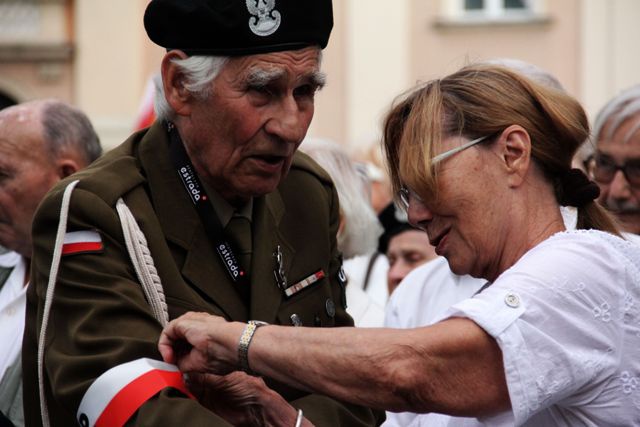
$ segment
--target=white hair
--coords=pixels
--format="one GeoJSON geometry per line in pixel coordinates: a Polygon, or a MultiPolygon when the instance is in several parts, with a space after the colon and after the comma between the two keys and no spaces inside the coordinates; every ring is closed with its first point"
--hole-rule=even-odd
{"type": "Polygon", "coordinates": [[[552,74],[538,66],[537,65],[513,58],[494,58],[486,61],[484,63],[506,67],[521,74],[537,83],[547,87],[553,88],[561,91],[566,92],[559,80],[552,74]]]}
{"type": "MultiPolygon", "coordinates": [[[[609,101],[600,111],[596,117],[593,128],[594,141],[611,138],[620,125],[628,119],[636,116],[640,116],[640,85],[635,85],[623,91],[609,101]],[[603,136],[602,131],[606,123],[610,124],[607,129],[607,134],[603,136]]],[[[640,128],[640,123],[637,123],[624,137],[625,142],[640,128]]]]}
{"type": "MultiPolygon", "coordinates": [[[[198,99],[206,99],[211,93],[212,87],[211,83],[220,72],[228,61],[230,57],[216,56],[199,56],[195,55],[184,59],[172,59],[173,62],[184,76],[185,80],[184,87],[198,99]]],[[[156,115],[159,119],[173,120],[175,117],[175,113],[167,101],[165,96],[162,76],[158,74],[154,78],[155,91],[154,108],[156,115]]]]}
{"type": "Polygon", "coordinates": [[[307,154],[326,170],[334,182],[338,193],[341,214],[344,222],[344,227],[337,237],[338,249],[342,252],[345,259],[372,253],[376,250],[379,236],[383,233],[383,229],[370,203],[370,183],[358,170],[347,154],[343,147],[334,142],[321,139],[310,138],[304,140],[300,147],[301,151],[307,154]]]}

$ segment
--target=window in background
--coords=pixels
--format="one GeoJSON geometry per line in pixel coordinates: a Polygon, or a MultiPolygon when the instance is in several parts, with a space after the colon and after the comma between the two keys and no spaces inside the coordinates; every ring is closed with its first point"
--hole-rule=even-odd
{"type": "Polygon", "coordinates": [[[37,35],[40,29],[40,7],[35,0],[0,0],[0,40],[13,40],[37,35]]]}
{"type": "Polygon", "coordinates": [[[520,22],[539,21],[545,17],[542,17],[544,0],[441,0],[441,5],[442,15],[438,22],[445,24],[451,23],[456,24],[464,24],[466,23],[475,24],[503,22],[520,22]]]}

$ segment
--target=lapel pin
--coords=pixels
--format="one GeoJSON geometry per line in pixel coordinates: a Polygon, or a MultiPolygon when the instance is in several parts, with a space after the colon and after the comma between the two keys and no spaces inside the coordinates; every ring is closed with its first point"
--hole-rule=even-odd
{"type": "Polygon", "coordinates": [[[319,271],[311,275],[297,283],[294,284],[284,290],[285,296],[290,297],[299,292],[312,284],[326,276],[323,270],[319,270],[319,271]]]}
{"type": "Polygon", "coordinates": [[[280,245],[278,245],[276,251],[273,255],[275,259],[276,263],[276,268],[274,271],[274,276],[278,287],[284,290],[287,288],[287,279],[285,273],[283,256],[282,251],[280,245]]]}

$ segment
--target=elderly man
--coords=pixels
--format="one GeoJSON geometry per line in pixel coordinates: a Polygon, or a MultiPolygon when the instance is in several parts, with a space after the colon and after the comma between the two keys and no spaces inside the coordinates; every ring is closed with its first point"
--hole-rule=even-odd
{"type": "Polygon", "coordinates": [[[594,126],[593,135],[596,147],[596,151],[587,164],[589,171],[599,186],[601,191],[599,201],[617,217],[624,231],[633,234],[640,234],[640,84],[622,92],[608,102],[598,114],[594,126]]]}
{"type": "Polygon", "coordinates": [[[25,344],[30,356],[23,359],[31,372],[25,386],[31,409],[30,424],[79,425],[272,425],[363,426],[379,423],[372,411],[241,373],[226,377],[190,377],[186,385],[174,366],[161,363],[157,343],[163,324],[189,310],[214,313],[230,320],[252,320],[237,349],[246,356],[248,341],[261,322],[322,327],[352,325],[352,320],[345,311],[344,282],[335,238],[339,224],[337,193],[327,174],[307,157],[296,153],[314,114],[314,95],[325,79],[320,71],[321,49],[326,46],[332,25],[331,0],[300,1],[152,0],[145,11],[145,27],[151,40],[168,49],[161,66],[160,93],[156,100],[157,121],[149,129],[139,132],[74,179],[57,187],[43,202],[34,225],[34,288],[29,292],[28,327],[25,344]],[[39,338],[41,361],[35,359],[39,338]]]}
{"type": "Polygon", "coordinates": [[[31,225],[36,208],[48,190],[61,179],[85,167],[102,153],[97,135],[87,117],[80,111],[62,102],[53,100],[37,100],[4,109],[0,113],[0,244],[11,251],[0,254],[0,343],[0,422],[3,415],[15,425],[23,425],[22,390],[20,352],[24,326],[26,300],[25,296],[30,273],[29,264],[32,254],[31,225]]]}

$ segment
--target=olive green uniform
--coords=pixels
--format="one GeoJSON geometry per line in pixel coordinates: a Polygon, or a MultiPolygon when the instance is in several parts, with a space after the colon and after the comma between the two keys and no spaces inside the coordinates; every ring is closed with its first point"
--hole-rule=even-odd
{"type": "MultiPolygon", "coordinates": [[[[204,311],[237,321],[256,319],[276,324],[291,325],[291,316],[296,315],[305,326],[352,326],[352,320],[344,311],[342,283],[337,279],[341,264],[335,238],[339,221],[337,194],[327,174],[301,153],[296,155],[288,176],[273,193],[254,199],[252,225],[253,254],[250,272],[251,288],[250,307],[244,303],[214,250],[199,217],[170,160],[166,130],[158,122],[148,130],[137,133],[88,168],[70,178],[81,180],[72,194],[67,230],[98,230],[104,244],[103,252],[71,255],[62,257],[49,323],[44,357],[46,395],[52,426],[75,425],[76,411],[85,392],[95,379],[112,367],[144,357],[161,360],[156,344],[162,328],[152,314],[129,258],[115,204],[121,197],[132,212],[145,235],[165,292],[170,320],[188,311],[204,311]],[[321,270],[326,277],[287,299],[275,282],[274,271],[277,267],[273,253],[280,245],[285,273],[291,285],[321,270]]],[[[32,262],[32,282],[28,292],[27,322],[23,352],[25,404],[27,426],[40,426],[37,369],[37,344],[63,191],[69,179],[53,189],[42,202],[34,222],[34,250],[32,262]]],[[[191,425],[223,426],[228,424],[195,401],[172,389],[165,389],[141,407],[129,424],[170,426],[191,425]]],[[[298,391],[266,381],[318,426],[360,426],[377,424],[380,414],[369,409],[298,391]]]]}

